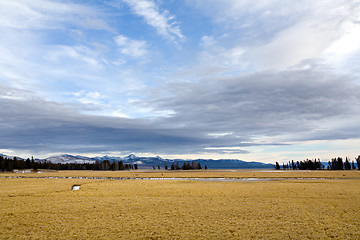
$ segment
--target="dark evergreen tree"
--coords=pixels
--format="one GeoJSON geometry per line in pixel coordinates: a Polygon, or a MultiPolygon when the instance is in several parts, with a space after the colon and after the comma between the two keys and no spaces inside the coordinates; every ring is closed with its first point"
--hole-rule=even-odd
{"type": "Polygon", "coordinates": [[[119,165],[118,163],[119,167],[119,170],[125,170],[125,165],[124,167],[123,161],[119,161],[119,165]]]}
{"type": "Polygon", "coordinates": [[[347,156],[344,163],[344,169],[347,170],[351,170],[351,165],[349,160],[347,156]]]}
{"type": "Polygon", "coordinates": [[[113,161],[111,165],[111,170],[114,171],[118,170],[119,166],[118,167],[118,162],[117,161],[113,161]]]}
{"type": "Polygon", "coordinates": [[[14,170],[14,162],[16,161],[12,161],[8,160],[7,163],[7,171],[11,171],[10,172],[14,170]]]}
{"type": "Polygon", "coordinates": [[[102,166],[103,170],[107,170],[106,171],[111,169],[111,165],[109,161],[110,160],[105,160],[102,162],[102,166]]]}
{"type": "Polygon", "coordinates": [[[184,161],[182,168],[182,170],[187,170],[187,165],[184,161]]]}
{"type": "Polygon", "coordinates": [[[343,170],[343,161],[341,157],[336,158],[332,159],[331,165],[332,163],[332,169],[335,170],[343,170]]]}
{"type": "Polygon", "coordinates": [[[178,162],[176,162],[175,169],[177,170],[181,169],[178,162]]]}
{"type": "Polygon", "coordinates": [[[3,156],[0,156],[0,169],[1,171],[5,171],[5,160],[3,156]]]}
{"type": "Polygon", "coordinates": [[[295,170],[296,168],[296,166],[293,159],[291,162],[292,169],[295,170]]]}
{"type": "Polygon", "coordinates": [[[27,158],[25,164],[26,162],[26,169],[31,169],[31,162],[29,158],[27,158]]]}
{"type": "Polygon", "coordinates": [[[275,167],[276,170],[280,170],[280,166],[278,162],[276,162],[275,167]]]}

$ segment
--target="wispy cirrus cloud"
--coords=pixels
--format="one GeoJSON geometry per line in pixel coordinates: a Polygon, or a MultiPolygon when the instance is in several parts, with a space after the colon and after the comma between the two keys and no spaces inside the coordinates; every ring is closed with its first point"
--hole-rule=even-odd
{"type": "Polygon", "coordinates": [[[99,12],[92,8],[84,5],[75,3],[38,0],[36,2],[27,0],[23,1],[16,0],[12,1],[4,1],[0,2],[0,27],[20,29],[53,29],[61,27],[65,28],[68,24],[82,28],[89,29],[95,29],[112,30],[112,27],[103,20],[100,15],[99,12]]]}
{"type": "Polygon", "coordinates": [[[122,0],[127,4],[128,4],[135,14],[139,16],[143,17],[147,24],[155,28],[159,34],[168,39],[174,41],[180,40],[185,38],[181,31],[181,30],[178,24],[175,20],[175,16],[172,15],[166,10],[161,11],[159,6],[155,4],[155,2],[151,0],[140,0],[136,1],[128,0],[122,0]]]}
{"type": "Polygon", "coordinates": [[[102,64],[106,62],[98,52],[86,46],[82,46],[81,45],[77,46],[54,46],[48,47],[47,55],[44,57],[48,60],[55,62],[61,62],[65,59],[70,59],[83,62],[94,67],[100,67],[101,65],[102,64]]]}

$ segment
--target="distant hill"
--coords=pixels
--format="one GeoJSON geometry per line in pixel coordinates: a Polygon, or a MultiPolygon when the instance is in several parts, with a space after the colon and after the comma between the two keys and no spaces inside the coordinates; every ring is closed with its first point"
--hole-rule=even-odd
{"type": "Polygon", "coordinates": [[[23,160],[23,158],[17,156],[11,156],[0,153],[0,157],[1,156],[5,158],[14,159],[14,157],[15,157],[19,160],[23,160]]]}
{"type": "Polygon", "coordinates": [[[274,168],[274,164],[267,164],[259,162],[248,162],[240,160],[232,159],[222,159],[218,160],[208,159],[198,159],[194,160],[176,159],[164,159],[158,156],[154,157],[139,157],[132,154],[125,157],[113,157],[109,156],[95,157],[92,158],[78,155],[75,156],[67,154],[63,154],[65,155],[54,156],[42,159],[36,161],[49,161],[53,163],[59,163],[63,164],[70,163],[94,163],[97,161],[102,161],[107,160],[111,162],[116,161],[123,161],[124,164],[137,164],[140,169],[149,169],[160,166],[161,169],[164,169],[165,164],[170,168],[172,163],[178,162],[180,167],[182,166],[183,162],[190,162],[194,161],[200,163],[203,168],[206,166],[211,169],[267,169],[274,168]]]}
{"type": "Polygon", "coordinates": [[[45,160],[54,163],[59,163],[63,164],[70,163],[76,163],[80,164],[89,163],[94,163],[97,161],[93,159],[88,157],[80,156],[79,155],[75,156],[67,154],[63,154],[63,155],[49,157],[45,159],[37,160],[39,161],[43,161],[45,160]]]}

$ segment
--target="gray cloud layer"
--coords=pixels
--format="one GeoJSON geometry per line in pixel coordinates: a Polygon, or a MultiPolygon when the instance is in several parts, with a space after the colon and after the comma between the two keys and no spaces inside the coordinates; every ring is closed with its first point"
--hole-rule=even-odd
{"type": "MultiPolygon", "coordinates": [[[[300,70],[286,71],[278,73],[268,72],[236,78],[211,80],[210,82],[204,81],[188,84],[184,83],[171,85],[168,89],[171,97],[154,102],[159,108],[172,109],[177,113],[175,117],[167,121],[182,123],[207,132],[233,132],[238,138],[251,141],[252,136],[277,136],[290,133],[290,140],[302,140],[319,138],[329,132],[339,130],[333,138],[352,137],[348,134],[343,137],[338,126],[347,121],[359,122],[359,97],[357,93],[359,86],[349,79],[342,76],[335,76],[319,71],[309,70],[300,70]],[[308,136],[310,132],[314,132],[314,136],[308,136]],[[302,138],[302,134],[308,135],[306,137],[302,138]]],[[[359,132],[354,130],[353,137],[358,136],[359,132]]]]}
{"type": "Polygon", "coordinates": [[[35,97],[29,92],[12,89],[2,86],[0,93],[0,148],[5,149],[24,150],[38,152],[80,152],[78,153],[111,151],[154,152],[161,154],[173,154],[207,152],[225,152],[234,147],[233,153],[248,153],[242,147],[263,144],[282,144],[288,141],[298,141],[357,138],[360,133],[360,86],[350,78],[334,75],[327,72],[310,68],[305,70],[291,70],[280,72],[266,72],[235,78],[207,79],[194,83],[184,83],[170,84],[146,96],[146,100],[137,104],[157,110],[171,110],[176,113],[170,117],[164,117],[151,120],[138,120],[85,115],[58,103],[46,101],[35,97]]]}

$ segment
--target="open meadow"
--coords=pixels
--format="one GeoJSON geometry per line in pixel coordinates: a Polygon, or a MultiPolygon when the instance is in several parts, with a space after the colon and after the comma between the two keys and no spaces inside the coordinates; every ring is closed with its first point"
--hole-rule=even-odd
{"type": "Polygon", "coordinates": [[[68,171],[58,172],[50,172],[17,174],[11,173],[0,173],[0,239],[360,239],[360,171],[316,171],[310,172],[292,171],[282,172],[260,171],[186,171],[172,172],[142,171],[114,172],[68,171]],[[165,178],[169,177],[214,178],[222,177],[231,178],[264,178],[264,181],[245,182],[231,181],[226,182],[187,180],[159,180],[129,179],[125,180],[62,178],[34,178],[49,177],[143,177],[165,178]],[[70,191],[74,184],[82,185],[79,191],[70,191]],[[282,178],[284,180],[268,181],[265,178],[282,178]],[[22,176],[27,178],[12,178],[16,176],[22,176]]]}

